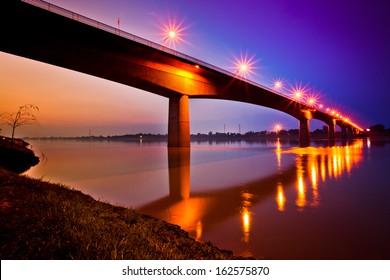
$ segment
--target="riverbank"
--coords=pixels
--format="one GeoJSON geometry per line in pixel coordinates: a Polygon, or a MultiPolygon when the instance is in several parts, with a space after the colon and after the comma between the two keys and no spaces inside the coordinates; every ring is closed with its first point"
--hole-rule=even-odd
{"type": "Polygon", "coordinates": [[[38,164],[39,162],[39,157],[35,156],[34,152],[28,148],[29,144],[23,140],[19,139],[13,139],[5,137],[0,137],[0,167],[4,167],[5,169],[10,170],[17,173],[21,173],[38,164]]]}
{"type": "Polygon", "coordinates": [[[65,186],[46,182],[10,172],[0,167],[0,259],[91,259],[95,260],[114,259],[164,259],[168,260],[183,259],[241,259],[230,251],[221,250],[209,243],[202,243],[195,240],[177,226],[140,213],[134,210],[116,206],[96,200],[89,196],[65,186]]]}

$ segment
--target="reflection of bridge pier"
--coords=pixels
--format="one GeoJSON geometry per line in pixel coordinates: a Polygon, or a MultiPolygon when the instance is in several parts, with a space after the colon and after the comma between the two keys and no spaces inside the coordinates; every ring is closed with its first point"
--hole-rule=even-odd
{"type": "Polygon", "coordinates": [[[168,157],[169,177],[169,181],[170,197],[174,199],[186,199],[190,197],[190,147],[169,147],[168,150],[168,157]]]}

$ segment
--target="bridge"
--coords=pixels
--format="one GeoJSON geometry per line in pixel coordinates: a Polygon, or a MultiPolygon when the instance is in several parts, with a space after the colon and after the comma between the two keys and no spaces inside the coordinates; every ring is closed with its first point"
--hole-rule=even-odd
{"type": "Polygon", "coordinates": [[[270,108],[286,113],[297,119],[299,124],[299,141],[301,147],[310,146],[310,119],[316,119],[322,121],[328,126],[329,140],[334,142],[336,125],[340,127],[343,139],[359,134],[362,130],[355,124],[330,112],[288,96],[197,59],[134,35],[40,0],[4,0],[2,4],[3,13],[0,19],[1,32],[0,51],[58,66],[120,83],[169,98],[168,135],[168,147],[189,147],[190,141],[189,98],[221,99],[248,103],[270,108]],[[25,24],[14,24],[21,19],[25,24]]]}

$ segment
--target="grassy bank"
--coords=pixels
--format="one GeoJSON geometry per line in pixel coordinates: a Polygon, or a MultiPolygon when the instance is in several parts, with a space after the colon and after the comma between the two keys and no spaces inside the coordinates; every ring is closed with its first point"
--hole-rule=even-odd
{"type": "Polygon", "coordinates": [[[240,258],[227,251],[220,250],[208,243],[200,243],[189,237],[187,233],[176,226],[130,209],[115,206],[94,200],[92,197],[58,184],[53,184],[8,172],[0,167],[0,259],[7,259],[233,259],[240,258]]]}

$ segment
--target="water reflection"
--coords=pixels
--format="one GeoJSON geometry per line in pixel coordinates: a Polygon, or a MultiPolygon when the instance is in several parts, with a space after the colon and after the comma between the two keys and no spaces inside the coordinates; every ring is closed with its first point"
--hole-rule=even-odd
{"type": "Polygon", "coordinates": [[[362,160],[363,140],[358,140],[351,145],[341,146],[324,147],[318,148],[312,147],[292,149],[284,153],[297,153],[296,164],[296,189],[297,197],[295,203],[299,208],[302,211],[305,206],[316,207],[320,205],[320,193],[318,188],[318,184],[320,179],[319,174],[321,174],[321,179],[323,183],[327,180],[340,178],[344,174],[350,174],[353,167],[359,164],[362,160]],[[307,188],[311,188],[311,202],[307,201],[307,188]],[[308,180],[305,180],[305,173],[307,173],[308,180]],[[311,186],[307,186],[308,182],[311,186]]]}
{"type": "Polygon", "coordinates": [[[304,158],[308,158],[307,157],[303,155],[299,155],[297,158],[296,162],[297,174],[297,182],[296,186],[297,190],[297,194],[296,205],[302,210],[303,207],[306,206],[306,190],[304,180],[304,167],[305,167],[303,163],[304,162],[304,158]]]}
{"type": "MultiPolygon", "coordinates": [[[[221,222],[239,217],[241,221],[231,222],[241,229],[241,239],[244,244],[249,244],[251,240],[252,223],[255,215],[251,208],[267,202],[271,197],[276,203],[277,212],[296,211],[303,212],[306,207],[318,207],[321,203],[321,196],[320,183],[339,178],[345,173],[349,174],[354,166],[358,165],[362,159],[361,150],[363,146],[361,140],[346,146],[296,148],[284,150],[279,140],[274,144],[276,156],[277,173],[262,175],[250,181],[242,180],[242,184],[227,184],[221,189],[191,190],[191,148],[169,148],[168,152],[169,168],[169,196],[143,206],[140,210],[179,225],[197,240],[202,240],[205,232],[209,232],[221,222]],[[282,157],[295,156],[295,163],[282,165],[282,157]],[[287,202],[293,202],[294,207],[287,202]],[[291,186],[296,186],[287,191],[291,186]]],[[[260,172],[258,168],[269,162],[258,162],[258,166],[245,166],[254,174],[260,172]]],[[[227,177],[233,175],[226,172],[227,177]]]]}
{"type": "Polygon", "coordinates": [[[276,194],[277,209],[282,212],[285,210],[285,206],[286,200],[282,184],[283,183],[279,182],[277,184],[277,196],[276,194]]]}
{"type": "Polygon", "coordinates": [[[188,199],[190,196],[190,147],[179,148],[169,147],[168,150],[168,161],[169,175],[170,197],[178,199],[188,199]]]}
{"type": "Polygon", "coordinates": [[[251,200],[254,196],[249,192],[243,191],[241,195],[242,199],[242,208],[241,212],[242,218],[242,229],[243,235],[242,239],[244,243],[248,243],[249,241],[250,234],[251,220],[251,213],[250,209],[251,205],[252,205],[251,200]]]}
{"type": "Polygon", "coordinates": [[[344,146],[327,146],[322,143],[313,143],[319,147],[295,148],[298,143],[289,143],[281,138],[277,141],[257,142],[194,144],[191,149],[171,148],[167,151],[166,142],[159,145],[146,143],[96,142],[87,143],[70,141],[50,142],[35,142],[34,147],[48,155],[48,160],[28,172],[29,176],[67,184],[99,199],[124,206],[128,206],[179,225],[197,240],[208,241],[223,249],[230,249],[239,255],[279,259],[299,258],[310,259],[382,258],[390,252],[388,215],[390,210],[388,202],[388,167],[390,155],[390,141],[380,141],[376,139],[359,140],[344,146]]]}
{"type": "Polygon", "coordinates": [[[281,152],[282,152],[280,140],[281,139],[277,138],[276,148],[275,153],[276,151],[277,161],[278,170],[280,170],[281,166],[281,152]]]}

